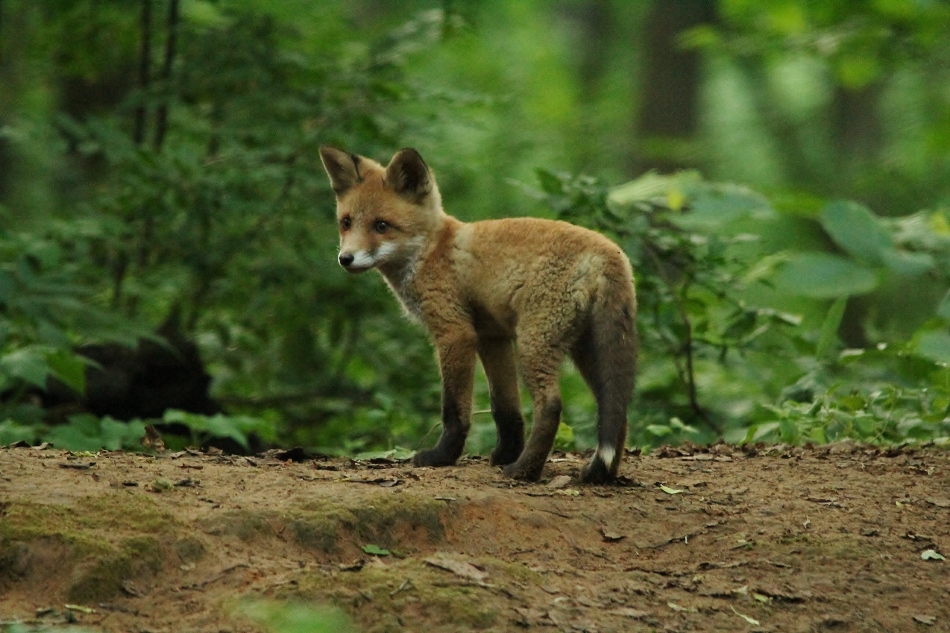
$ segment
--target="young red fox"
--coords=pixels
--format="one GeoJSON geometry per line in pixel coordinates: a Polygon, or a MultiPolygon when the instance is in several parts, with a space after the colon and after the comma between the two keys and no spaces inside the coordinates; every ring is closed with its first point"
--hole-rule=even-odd
{"type": "Polygon", "coordinates": [[[339,264],[353,274],[377,267],[406,310],[426,325],[437,349],[442,379],[442,434],[435,448],[416,453],[414,463],[419,466],[453,465],[461,455],[470,424],[475,356],[480,358],[489,383],[492,414],[498,430],[498,443],[491,456],[491,464],[501,465],[507,477],[538,480],[555,439],[561,412],[559,369],[565,354],[570,355],[595,396],[598,407],[598,448],[581,473],[584,482],[600,483],[616,477],[625,444],[628,408],[634,385],[637,340],[635,326],[636,305],[631,264],[618,246],[598,233],[563,222],[528,218],[506,219],[464,223],[444,213],[434,175],[415,149],[400,150],[386,167],[366,158],[325,146],[319,151],[336,196],[340,238],[339,264]],[[533,427],[526,446],[515,362],[515,339],[523,378],[534,402],[533,427]]]}

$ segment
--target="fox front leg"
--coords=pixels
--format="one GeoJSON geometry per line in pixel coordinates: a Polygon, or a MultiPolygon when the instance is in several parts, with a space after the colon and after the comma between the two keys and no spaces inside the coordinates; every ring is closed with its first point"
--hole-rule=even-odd
{"type": "Polygon", "coordinates": [[[473,332],[469,334],[440,337],[437,341],[438,354],[442,379],[442,421],[443,427],[440,439],[434,448],[417,452],[413,459],[413,464],[417,466],[445,466],[455,464],[462,453],[470,425],[474,371],[477,342],[473,332]]]}

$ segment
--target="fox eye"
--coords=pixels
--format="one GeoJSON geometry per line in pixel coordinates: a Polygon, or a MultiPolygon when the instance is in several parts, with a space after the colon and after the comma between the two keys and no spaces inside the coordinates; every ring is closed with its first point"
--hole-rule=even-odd
{"type": "Polygon", "coordinates": [[[384,233],[390,228],[390,224],[383,220],[377,220],[373,226],[374,231],[380,234],[384,233]]]}
{"type": "Polygon", "coordinates": [[[350,216],[344,216],[339,222],[341,230],[345,231],[351,228],[352,221],[350,216]]]}

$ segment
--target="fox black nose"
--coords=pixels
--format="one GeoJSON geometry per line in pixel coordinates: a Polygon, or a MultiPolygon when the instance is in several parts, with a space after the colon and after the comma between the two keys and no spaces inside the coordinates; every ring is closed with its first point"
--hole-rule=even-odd
{"type": "Polygon", "coordinates": [[[338,258],[340,265],[344,267],[349,267],[353,263],[354,259],[354,255],[347,253],[341,253],[338,258]]]}

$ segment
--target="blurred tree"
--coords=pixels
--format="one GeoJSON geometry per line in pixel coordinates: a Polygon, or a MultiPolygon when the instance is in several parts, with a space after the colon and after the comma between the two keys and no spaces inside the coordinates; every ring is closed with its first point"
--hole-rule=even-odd
{"type": "Polygon", "coordinates": [[[716,4],[714,0],[681,0],[670,2],[660,0],[653,2],[642,32],[645,45],[641,75],[642,96],[640,109],[637,114],[637,140],[631,168],[634,175],[652,169],[667,172],[701,165],[701,153],[697,143],[702,75],[702,58],[696,50],[684,49],[680,39],[683,33],[700,25],[712,24],[716,18],[716,4]]]}

